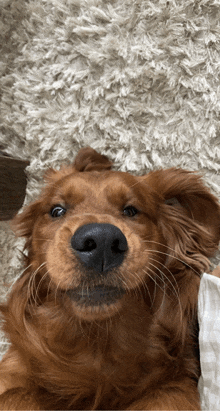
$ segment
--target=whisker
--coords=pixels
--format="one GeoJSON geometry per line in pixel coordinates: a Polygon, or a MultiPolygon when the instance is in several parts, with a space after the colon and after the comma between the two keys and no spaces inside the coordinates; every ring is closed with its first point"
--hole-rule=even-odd
{"type": "Polygon", "coordinates": [[[35,241],[36,240],[47,242],[52,242],[55,240],[51,239],[43,238],[35,237],[35,241]]]}
{"type": "Polygon", "coordinates": [[[21,273],[22,274],[20,274],[14,278],[12,282],[5,295],[7,296],[11,291],[12,288],[17,281],[25,272],[27,270],[32,266],[32,263],[28,265],[21,273]]]}
{"type": "Polygon", "coordinates": [[[56,288],[55,292],[55,296],[54,300],[55,302],[55,306],[57,303],[56,302],[57,294],[59,287],[59,286],[61,282],[61,280],[60,280],[57,285],[56,288]]]}
{"type": "Polygon", "coordinates": [[[48,269],[45,274],[44,274],[40,280],[36,290],[36,296],[38,296],[38,290],[40,289],[40,285],[43,281],[44,279],[48,274],[48,269]]]}
{"type": "MultiPolygon", "coordinates": [[[[162,277],[161,279],[163,282],[163,286],[164,284],[163,288],[157,283],[155,278],[150,275],[148,271],[145,270],[144,271],[152,280],[155,284],[154,292],[154,296],[151,307],[152,309],[156,296],[156,287],[158,286],[161,290],[163,293],[163,298],[161,302],[160,307],[159,306],[158,311],[163,304],[165,297],[166,294],[165,283],[162,277]]],[[[148,270],[150,270],[151,273],[160,279],[160,278],[154,271],[154,270],[149,267],[148,266],[148,270]]]]}
{"type": "Polygon", "coordinates": [[[51,277],[50,276],[49,270],[48,269],[47,274],[49,274],[49,276],[50,280],[47,288],[47,293],[46,300],[48,303],[48,299],[50,290],[50,286],[53,282],[51,277]]]}
{"type": "MultiPolygon", "coordinates": [[[[151,277],[149,274],[147,275],[153,280],[154,284],[154,285],[153,299],[151,299],[151,308],[152,308],[155,301],[156,295],[156,291],[157,283],[156,278],[151,277]]],[[[152,269],[149,268],[153,274],[154,274],[152,269]]],[[[165,286],[164,288],[164,293],[165,291],[165,286]]],[[[144,272],[146,273],[145,269],[144,272]]],[[[156,276],[157,278],[157,275],[156,276]]]]}
{"type": "Polygon", "coordinates": [[[139,283],[138,286],[134,288],[131,288],[136,292],[134,293],[138,292],[136,293],[138,299],[138,293],[139,291],[140,295],[142,295],[140,287],[142,284],[142,286],[144,290],[146,296],[148,293],[151,302],[152,302],[151,295],[148,287],[143,278],[140,277],[137,272],[130,272],[129,270],[129,274],[139,281],[140,281],[140,285],[139,283]]]}
{"type": "MultiPolygon", "coordinates": [[[[191,266],[183,260],[179,258],[174,255],[171,257],[174,258],[178,261],[182,263],[193,271],[197,275],[200,277],[201,274],[197,271],[191,266]]],[[[170,257],[170,254],[168,253],[163,252],[159,250],[153,250],[155,249],[151,250],[154,253],[159,253],[163,255],[165,255],[169,257],[170,257]]],[[[164,247],[164,244],[155,242],[156,241],[147,240],[144,242],[151,242],[159,245],[163,245],[164,247]]],[[[177,252],[173,249],[169,247],[166,248],[168,248],[174,252],[176,253],[177,252]]],[[[145,250],[142,252],[149,252],[149,250],[145,250]]]]}
{"type": "Polygon", "coordinates": [[[166,276],[165,277],[170,283],[172,286],[174,291],[174,295],[175,295],[178,301],[180,310],[181,322],[182,322],[183,317],[182,308],[181,301],[178,293],[172,283],[167,276],[164,275],[164,273],[158,268],[153,264],[152,263],[148,263],[156,269],[160,271],[159,272],[163,275],[162,276],[166,276]]]}
{"type": "Polygon", "coordinates": [[[178,298],[179,298],[179,295],[174,286],[167,276],[163,273],[163,271],[158,268],[158,267],[153,264],[154,263],[149,262],[149,263],[152,267],[160,272],[162,276],[161,279],[165,277],[168,280],[172,287],[171,289],[174,291],[174,295],[178,298]]]}
{"type": "MultiPolygon", "coordinates": [[[[34,291],[34,287],[35,283],[34,280],[37,274],[44,265],[45,267],[46,263],[47,262],[44,262],[32,273],[30,278],[29,280],[27,294],[28,298],[32,297],[32,298],[37,306],[37,298],[36,300],[37,295],[37,291],[35,288],[35,294],[34,291]]],[[[31,299],[31,304],[33,309],[32,301],[31,299]]]]}
{"type": "MultiPolygon", "coordinates": [[[[79,321],[80,328],[82,332],[82,333],[85,338],[86,339],[88,340],[88,344],[90,344],[90,336],[92,325],[93,325],[91,321],[90,329],[89,333],[86,333],[83,327],[82,323],[82,319],[80,316],[79,321]]],[[[87,289],[86,291],[84,295],[84,293],[85,285],[85,281],[84,279],[82,286],[82,296],[87,294],[88,296],[88,287],[87,285],[87,289]]],[[[94,344],[94,343],[95,342],[91,343],[94,344]]]]}
{"type": "MultiPolygon", "coordinates": [[[[138,299],[138,294],[139,282],[137,286],[137,287],[134,288],[134,287],[130,279],[127,278],[126,281],[131,283],[130,289],[127,285],[126,289],[128,292],[128,293],[130,292],[131,294],[131,290],[132,292],[133,290],[136,295],[138,299]]],[[[139,274],[135,273],[129,271],[129,274],[135,278],[136,281],[137,277],[139,281],[142,280],[138,275],[139,274]]]]}
{"type": "MultiPolygon", "coordinates": [[[[164,289],[156,282],[155,278],[150,275],[147,270],[143,269],[143,272],[149,276],[154,283],[155,283],[156,287],[158,287],[162,290],[160,291],[164,291],[164,289]]],[[[154,273],[156,272],[148,267],[146,268],[149,269],[150,269],[153,274],[156,275],[157,275],[157,276],[160,280],[160,276],[159,278],[157,274],[154,273]]]]}
{"type": "MultiPolygon", "coordinates": [[[[176,279],[172,272],[162,263],[151,257],[148,259],[158,263],[168,271],[173,279],[177,288],[178,292],[178,298],[180,295],[180,293],[178,284],[176,279]]],[[[173,284],[169,278],[168,278],[164,272],[163,273],[163,277],[165,277],[169,282],[174,290],[176,291],[176,290],[173,284]]],[[[162,274],[162,271],[161,272],[162,274]]]]}

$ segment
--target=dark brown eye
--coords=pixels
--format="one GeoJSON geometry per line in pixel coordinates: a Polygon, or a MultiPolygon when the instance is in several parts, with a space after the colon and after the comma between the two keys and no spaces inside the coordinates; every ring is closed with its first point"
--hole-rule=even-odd
{"type": "Polygon", "coordinates": [[[135,216],[138,212],[138,210],[133,206],[128,206],[123,209],[123,214],[126,216],[131,217],[135,216]]]}
{"type": "Polygon", "coordinates": [[[53,207],[52,208],[50,212],[50,214],[53,218],[57,218],[62,216],[66,213],[66,209],[62,206],[60,205],[56,205],[53,207]]]}

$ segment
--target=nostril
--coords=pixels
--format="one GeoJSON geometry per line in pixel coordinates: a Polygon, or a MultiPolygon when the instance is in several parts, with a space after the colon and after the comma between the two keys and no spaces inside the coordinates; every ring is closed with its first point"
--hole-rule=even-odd
{"type": "Polygon", "coordinates": [[[74,250],[81,252],[90,252],[96,249],[97,248],[97,244],[95,240],[92,238],[87,238],[83,239],[79,238],[78,241],[73,235],[72,241],[71,239],[71,244],[74,250]]]}
{"type": "Polygon", "coordinates": [[[127,244],[125,247],[124,243],[123,245],[119,239],[115,239],[112,244],[111,249],[112,253],[117,254],[124,253],[127,249],[127,244]]]}
{"type": "Polygon", "coordinates": [[[84,244],[83,248],[78,251],[83,251],[88,252],[93,250],[97,248],[97,246],[96,242],[92,239],[86,239],[84,243],[84,244]]]}
{"type": "Polygon", "coordinates": [[[119,251],[119,240],[117,239],[116,238],[113,242],[112,246],[111,247],[112,252],[114,253],[118,253],[119,251]]]}

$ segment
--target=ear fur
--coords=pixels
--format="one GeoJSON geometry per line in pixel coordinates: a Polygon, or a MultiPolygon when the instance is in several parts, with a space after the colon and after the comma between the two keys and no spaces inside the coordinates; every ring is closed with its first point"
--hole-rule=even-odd
{"type": "Polygon", "coordinates": [[[105,156],[98,153],[93,149],[89,147],[87,147],[81,149],[75,159],[75,161],[73,165],[76,171],[81,171],[79,172],[98,170],[96,171],[103,170],[107,170],[111,169],[112,166],[112,162],[105,156]]]}
{"type": "Polygon", "coordinates": [[[51,168],[46,171],[44,175],[44,179],[48,182],[54,182],[59,179],[63,176],[68,175],[74,172],[82,172],[93,171],[110,170],[113,163],[104,155],[100,154],[93,149],[89,147],[85,147],[80,150],[77,155],[73,164],[69,166],[64,166],[58,171],[51,168]]]}
{"type": "Polygon", "coordinates": [[[32,251],[32,235],[34,226],[38,216],[41,209],[41,201],[38,200],[33,203],[25,207],[23,211],[15,216],[11,222],[11,227],[15,234],[19,237],[23,237],[26,239],[24,247],[24,251],[27,250],[28,252],[28,257],[25,253],[23,255],[25,259],[26,266],[28,266],[30,262],[32,251]]]}
{"type": "MultiPolygon", "coordinates": [[[[110,169],[113,163],[105,156],[98,153],[93,149],[89,147],[81,149],[76,157],[73,165],[69,166],[64,166],[59,170],[55,170],[52,168],[48,169],[44,175],[45,181],[53,183],[57,181],[61,178],[74,172],[79,172],[97,170],[97,171],[106,170],[110,169]]],[[[32,232],[33,226],[39,212],[41,205],[41,201],[40,199],[26,207],[22,213],[16,215],[11,224],[13,230],[20,236],[28,238],[30,237],[32,232]]]]}
{"type": "MultiPolygon", "coordinates": [[[[207,257],[212,257],[217,250],[220,239],[220,206],[217,199],[203,183],[201,177],[192,172],[179,169],[172,168],[167,170],[158,170],[149,174],[144,181],[160,194],[162,199],[160,207],[159,217],[161,229],[164,237],[167,239],[168,245],[174,251],[173,255],[184,261],[191,266],[193,266],[201,272],[208,268],[209,264],[207,257]]],[[[177,260],[173,260],[174,264],[177,264],[177,260]]]]}

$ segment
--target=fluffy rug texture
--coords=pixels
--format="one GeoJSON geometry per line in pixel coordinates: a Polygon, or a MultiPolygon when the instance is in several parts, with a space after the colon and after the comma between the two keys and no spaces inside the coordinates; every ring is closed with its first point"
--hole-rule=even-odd
{"type": "MultiPolygon", "coordinates": [[[[175,166],[198,171],[203,174],[207,185],[220,197],[220,85],[220,0],[27,0],[1,0],[0,35],[1,46],[0,69],[0,146],[7,153],[16,158],[30,160],[30,165],[27,170],[28,180],[26,203],[36,197],[43,182],[43,173],[49,167],[59,168],[62,163],[71,163],[80,147],[89,145],[110,157],[115,163],[115,168],[142,174],[156,168],[175,166]]],[[[0,293],[4,295],[8,285],[20,272],[19,251],[22,247],[22,240],[16,240],[10,230],[7,222],[0,225],[1,229],[0,236],[2,259],[0,293]]],[[[7,346],[3,343],[2,350],[7,346]]]]}

